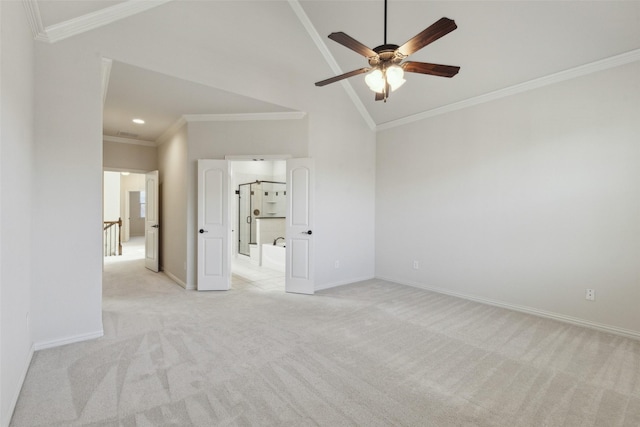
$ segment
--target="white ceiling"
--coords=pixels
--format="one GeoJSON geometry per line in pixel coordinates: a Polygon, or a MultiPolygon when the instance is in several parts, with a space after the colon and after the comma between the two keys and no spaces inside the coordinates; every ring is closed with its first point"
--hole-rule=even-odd
{"type": "Polygon", "coordinates": [[[150,141],[156,141],[169,127],[183,116],[188,115],[267,113],[292,111],[290,109],[177,78],[114,61],[111,66],[110,77],[103,113],[103,134],[109,136],[122,137],[150,141]],[[139,125],[132,122],[132,118],[144,118],[145,125],[139,125]]]}
{"type": "MultiPolygon", "coordinates": [[[[640,1],[418,1],[388,0],[388,43],[400,45],[443,16],[454,19],[459,28],[412,55],[411,60],[461,66],[460,74],[450,79],[409,73],[405,86],[393,93],[387,103],[375,102],[361,75],[348,79],[357,99],[363,105],[369,120],[379,126],[456,105],[529,84],[569,70],[582,69],[621,55],[636,61],[640,56],[640,1]]],[[[291,111],[284,107],[114,62],[111,71],[105,107],[104,134],[115,135],[120,131],[137,133],[141,139],[154,141],[183,114],[226,114],[291,111]],[[153,118],[148,128],[133,127],[130,121],[133,115],[153,118]]],[[[371,48],[383,43],[383,1],[328,1],[289,0],[294,13],[275,13],[270,16],[275,27],[305,28],[287,21],[298,18],[303,24],[308,17],[308,28],[290,36],[308,42],[310,36],[319,44],[320,52],[326,48],[328,67],[308,76],[309,84],[332,76],[331,65],[336,74],[367,66],[366,59],[325,37],[331,32],[342,31],[371,48]]],[[[93,16],[140,2],[136,1],[86,1],[24,0],[38,5],[44,29],[62,27],[89,14],[93,16]]],[[[187,31],[206,36],[209,29],[202,19],[188,26],[174,26],[175,37],[188,39],[187,31]]],[[[188,9],[203,11],[202,1],[173,0],[188,14],[188,9]]],[[[260,58],[264,68],[279,67],[278,59],[260,58]]],[[[257,35],[250,35],[238,41],[240,51],[242,43],[255,43],[257,35]]],[[[281,12],[282,2],[272,2],[274,10],[281,12]]],[[[210,1],[212,9],[226,2],[210,1]]],[[[238,16],[233,19],[257,19],[261,17],[238,16]]],[[[295,57],[297,64],[305,63],[305,57],[295,57]]],[[[318,47],[307,54],[319,57],[318,47]]],[[[244,2],[243,10],[250,10],[251,2],[244,2]]],[[[282,61],[283,66],[289,66],[287,72],[292,72],[291,63],[282,61]]],[[[168,0],[157,0],[160,8],[168,0]]]]}

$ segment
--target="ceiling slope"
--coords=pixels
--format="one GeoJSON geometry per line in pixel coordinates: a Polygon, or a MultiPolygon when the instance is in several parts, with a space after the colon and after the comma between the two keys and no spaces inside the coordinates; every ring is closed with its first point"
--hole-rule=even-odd
{"type": "MultiPolygon", "coordinates": [[[[385,129],[539,87],[640,59],[640,1],[591,2],[577,1],[453,1],[431,2],[397,0],[388,3],[388,42],[400,45],[443,16],[455,20],[458,28],[453,32],[416,53],[411,60],[461,65],[460,73],[451,79],[413,74],[407,75],[407,83],[390,97],[387,103],[374,101],[373,93],[365,86],[363,76],[351,78],[340,83],[370,128],[385,129]]],[[[318,50],[305,55],[321,54],[328,65],[329,75],[325,68],[305,77],[311,86],[316,81],[366,66],[366,59],[325,37],[332,32],[343,31],[367,46],[377,46],[383,43],[383,0],[360,1],[286,0],[318,50]]],[[[170,0],[86,1],[47,1],[23,0],[35,38],[52,43],[149,10],[166,3],[170,0]]],[[[195,8],[198,1],[179,1],[179,8],[195,8]]],[[[244,49],[242,44],[257,40],[261,35],[256,34],[241,40],[238,50],[244,49]]],[[[281,65],[283,72],[295,72],[305,67],[288,67],[284,60],[281,65]]],[[[264,1],[243,2],[250,11],[252,2],[264,8],[264,1]]],[[[204,27],[197,30],[205,35],[214,29],[204,27]]],[[[271,72],[276,72],[277,63],[269,64],[271,72]]],[[[296,62],[305,63],[305,57],[299,57],[296,62]]],[[[218,111],[212,106],[209,115],[218,111]]],[[[277,15],[273,26],[279,26],[277,15]]]]}

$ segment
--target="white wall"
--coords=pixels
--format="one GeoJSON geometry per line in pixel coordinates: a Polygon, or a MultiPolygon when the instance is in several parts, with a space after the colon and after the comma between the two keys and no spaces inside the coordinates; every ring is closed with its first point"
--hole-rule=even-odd
{"type": "MultiPolygon", "coordinates": [[[[0,425],[5,426],[5,411],[9,412],[13,405],[10,403],[5,404],[4,393],[5,383],[3,373],[3,358],[4,348],[2,339],[3,335],[2,328],[0,323],[0,425]],[[4,408],[6,404],[7,409],[4,408]]],[[[2,6],[0,3],[0,153],[2,152],[3,128],[2,124],[3,120],[3,111],[2,96],[4,83],[3,76],[3,65],[4,65],[2,52],[4,48],[3,27],[2,14],[2,6]]],[[[0,242],[2,242],[2,230],[3,226],[2,217],[2,181],[2,158],[0,155],[0,242]]],[[[2,279],[2,246],[0,243],[0,310],[1,310],[3,306],[2,291],[4,283],[2,279]]],[[[2,320],[2,316],[0,311],[0,322],[2,320]]]]}
{"type": "Polygon", "coordinates": [[[315,280],[316,290],[344,284],[373,277],[375,244],[375,149],[375,134],[361,124],[359,114],[348,108],[348,100],[342,99],[337,92],[328,92],[326,96],[335,98],[332,115],[328,117],[316,117],[310,123],[310,156],[315,159],[316,172],[315,217],[315,280]],[[335,261],[339,261],[339,268],[335,269],[335,261]]]}
{"type": "MultiPolygon", "coordinates": [[[[119,217],[123,219],[123,241],[128,241],[131,235],[135,235],[131,222],[127,213],[127,208],[129,208],[129,193],[133,191],[145,191],[146,183],[146,177],[144,174],[134,173],[127,175],[120,175],[121,189],[119,194],[120,200],[120,206],[119,217]]],[[[142,233],[144,236],[144,227],[142,233]]]]}
{"type": "MultiPolygon", "coordinates": [[[[105,220],[113,220],[119,217],[123,219],[122,238],[124,242],[129,240],[132,228],[126,212],[128,205],[128,191],[145,191],[145,179],[143,173],[158,170],[158,148],[154,146],[149,146],[131,143],[122,143],[105,140],[103,142],[103,167],[106,169],[127,172],[132,172],[132,174],[127,176],[117,173],[119,183],[122,175],[122,189],[118,191],[117,211],[113,211],[116,207],[116,203],[105,204],[104,210],[110,209],[109,216],[105,215],[105,220]]],[[[108,184],[105,180],[105,192],[108,184]]],[[[105,177],[107,173],[115,173],[113,172],[105,172],[105,177]]],[[[140,225],[140,221],[138,221],[138,229],[140,225]]]]}
{"type": "Polygon", "coordinates": [[[32,337],[29,318],[31,314],[31,284],[33,267],[31,241],[33,178],[33,158],[34,86],[33,82],[34,64],[34,45],[21,2],[0,2],[0,26],[1,32],[0,59],[0,207],[0,422],[1,426],[8,426],[32,353],[32,337]]]}
{"type": "Polygon", "coordinates": [[[187,232],[187,198],[185,189],[187,188],[187,126],[183,125],[175,134],[171,136],[158,147],[160,199],[160,254],[162,270],[182,286],[186,288],[187,232]]]}
{"type": "MultiPolygon", "coordinates": [[[[33,322],[36,341],[46,346],[97,336],[102,332],[100,303],[101,299],[102,129],[101,58],[105,57],[154,71],[204,84],[307,113],[306,143],[289,154],[314,156],[317,171],[316,202],[316,285],[325,287],[373,276],[373,234],[375,134],[366,125],[339,84],[332,88],[316,88],[313,75],[325,76],[330,70],[287,2],[170,2],[148,11],[54,44],[38,44],[36,50],[36,160],[38,169],[34,232],[39,235],[49,232],[48,239],[37,246],[34,256],[40,268],[35,273],[34,310],[39,315],[33,322]],[[69,218],[72,212],[76,219],[77,235],[69,241],[63,230],[55,231],[55,225],[69,218]],[[270,65],[271,55],[262,47],[277,44],[289,54],[270,65]],[[203,38],[199,25],[218,32],[213,38],[203,38]],[[333,257],[340,256],[343,268],[333,269],[333,257]],[[210,43],[216,39],[235,39],[237,43],[210,43]],[[255,34],[260,34],[261,43],[255,43],[255,34]],[[85,197],[82,204],[78,203],[78,194],[85,197]],[[271,25],[276,16],[280,25],[271,25]]],[[[178,277],[184,261],[192,258],[195,244],[186,243],[187,257],[176,256],[162,261],[166,271],[178,277]]],[[[222,154],[255,154],[256,135],[240,144],[233,151],[211,148],[222,154]]],[[[194,216],[189,214],[181,234],[178,221],[172,234],[191,236],[194,231],[194,216]]],[[[194,165],[189,163],[184,187],[191,191],[195,173],[194,165]]],[[[182,250],[182,241],[169,241],[163,237],[163,255],[167,255],[168,245],[177,245],[176,253],[182,250]]],[[[268,152],[281,153],[286,144],[275,141],[268,152]]],[[[185,206],[194,214],[192,193],[185,206]]],[[[197,156],[190,151],[188,161],[209,155],[197,156]]],[[[162,186],[174,185],[164,176],[162,186]]],[[[159,154],[167,155],[170,145],[159,154]]],[[[185,283],[194,283],[187,275],[185,283]]],[[[237,135],[249,135],[238,130],[237,135]]],[[[191,123],[188,130],[191,140],[191,123]]]]}
{"type": "Polygon", "coordinates": [[[121,215],[121,191],[120,172],[114,172],[104,171],[103,192],[103,221],[116,221],[121,215]]]}
{"type": "Polygon", "coordinates": [[[377,146],[376,243],[376,273],[379,277],[546,313],[640,334],[640,285],[640,143],[640,63],[634,63],[379,133],[377,146]],[[596,289],[596,302],[585,301],[585,288],[596,289]],[[419,261],[419,271],[412,268],[413,260],[419,261]]]}
{"type": "Polygon", "coordinates": [[[241,160],[231,162],[233,172],[231,182],[232,188],[237,190],[239,185],[245,183],[253,182],[257,180],[268,180],[282,182],[286,182],[286,161],[282,160],[271,161],[269,160],[261,161],[241,160]]]}
{"type": "Polygon", "coordinates": [[[148,172],[158,169],[157,147],[155,147],[126,143],[119,143],[111,141],[103,141],[103,165],[106,169],[134,172],[148,172]]]}
{"type": "Polygon", "coordinates": [[[54,44],[36,43],[35,95],[37,99],[35,113],[35,165],[36,169],[33,230],[34,236],[33,263],[39,267],[33,270],[33,292],[32,323],[36,349],[102,336],[101,291],[103,258],[102,253],[102,90],[100,56],[92,50],[78,49],[70,42],[54,44]],[[73,222],[75,232],[70,235],[67,225],[73,222]]]}
{"type": "MultiPolygon", "coordinates": [[[[188,123],[188,190],[189,198],[187,202],[187,238],[188,282],[189,288],[195,288],[197,248],[197,159],[224,159],[226,155],[241,155],[260,154],[267,155],[286,154],[295,157],[308,157],[308,122],[307,117],[299,120],[207,122],[196,122],[188,123]]],[[[237,216],[232,216],[232,221],[236,220],[237,216]]],[[[234,234],[234,243],[238,236],[234,234]]]]}

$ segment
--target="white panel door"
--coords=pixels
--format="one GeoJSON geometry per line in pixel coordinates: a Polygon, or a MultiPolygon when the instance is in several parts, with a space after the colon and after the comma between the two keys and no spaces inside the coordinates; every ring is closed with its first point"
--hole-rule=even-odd
{"type": "Polygon", "coordinates": [[[288,207],[286,221],[286,249],[287,255],[286,266],[285,291],[294,293],[314,294],[314,286],[313,209],[314,168],[313,159],[305,158],[287,160],[287,197],[288,207]]]}
{"type": "Polygon", "coordinates": [[[145,267],[155,272],[159,272],[159,205],[158,201],[159,195],[159,176],[158,171],[153,171],[146,174],[145,187],[146,206],[145,219],[145,267]]]}
{"type": "Polygon", "coordinates": [[[229,184],[228,165],[227,160],[213,160],[199,159],[198,164],[198,215],[197,246],[198,250],[197,259],[197,291],[210,290],[229,290],[231,281],[230,236],[230,228],[228,208],[228,188],[229,184]]]}

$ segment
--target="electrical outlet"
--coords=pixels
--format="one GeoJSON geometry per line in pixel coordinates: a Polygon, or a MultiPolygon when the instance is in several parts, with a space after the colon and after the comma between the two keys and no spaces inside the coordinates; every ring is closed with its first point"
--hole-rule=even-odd
{"type": "Polygon", "coordinates": [[[415,260],[413,262],[413,269],[417,269],[415,270],[419,269],[419,261],[415,260]]]}
{"type": "Polygon", "coordinates": [[[595,290],[593,289],[586,289],[586,294],[585,298],[588,300],[593,301],[595,301],[595,290]]]}
{"type": "Polygon", "coordinates": [[[335,269],[339,269],[340,267],[340,261],[338,260],[337,259],[334,263],[334,267],[335,269]]]}

